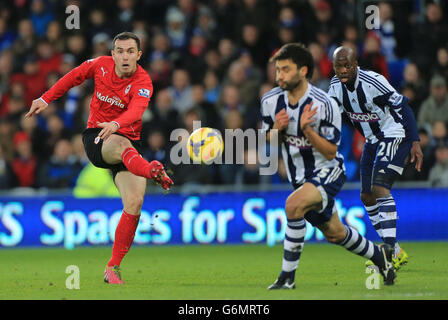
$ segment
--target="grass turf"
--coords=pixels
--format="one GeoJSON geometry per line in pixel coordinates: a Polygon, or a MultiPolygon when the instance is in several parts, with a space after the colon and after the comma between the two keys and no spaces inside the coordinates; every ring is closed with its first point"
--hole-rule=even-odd
{"type": "Polygon", "coordinates": [[[364,264],[365,260],[335,245],[310,243],[305,244],[296,278],[296,290],[267,291],[267,287],[276,279],[281,267],[282,246],[269,247],[261,245],[157,246],[150,247],[134,246],[121,265],[125,286],[106,285],[102,278],[105,265],[111,254],[111,247],[82,247],[70,251],[60,248],[0,249],[0,299],[138,299],[161,300],[201,300],[230,299],[234,300],[319,299],[448,299],[448,288],[445,270],[448,263],[448,242],[401,243],[410,256],[409,263],[399,271],[396,285],[389,287],[383,286],[381,278],[380,290],[367,289],[365,283],[368,276],[364,264]],[[80,290],[66,288],[66,267],[70,265],[77,265],[80,271],[80,290]]]}

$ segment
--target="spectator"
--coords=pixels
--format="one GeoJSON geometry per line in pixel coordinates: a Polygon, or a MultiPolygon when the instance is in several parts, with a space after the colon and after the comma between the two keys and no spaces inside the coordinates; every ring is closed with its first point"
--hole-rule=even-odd
{"type": "Polygon", "coordinates": [[[12,169],[7,161],[3,152],[3,147],[0,143],[0,190],[7,190],[11,188],[12,184],[11,179],[11,175],[12,169]]]}
{"type": "Polygon", "coordinates": [[[440,47],[437,51],[437,60],[434,67],[433,68],[432,74],[435,75],[435,74],[439,74],[443,77],[444,77],[445,81],[448,81],[448,48],[446,47],[440,47]]]}
{"type": "Polygon", "coordinates": [[[173,100],[171,95],[167,89],[160,91],[156,96],[155,101],[155,105],[151,110],[152,114],[152,118],[149,122],[143,123],[142,132],[145,138],[151,128],[156,127],[160,128],[163,132],[166,138],[169,139],[171,132],[181,126],[179,119],[179,115],[178,111],[174,108],[173,104],[173,100]]]}
{"type": "Polygon", "coordinates": [[[0,17],[0,53],[4,50],[9,49],[13,44],[16,38],[16,36],[12,31],[8,30],[7,19],[3,17],[0,17]]]}
{"type": "Polygon", "coordinates": [[[73,33],[68,37],[67,42],[67,53],[70,53],[76,59],[75,62],[75,66],[78,66],[89,58],[90,58],[87,51],[87,45],[86,40],[81,33],[73,33]]]}
{"type": "Polygon", "coordinates": [[[192,107],[193,103],[192,96],[192,90],[190,82],[190,77],[186,69],[177,69],[173,71],[172,81],[172,85],[167,89],[171,96],[174,109],[181,114],[185,112],[192,107]]]}
{"type": "Polygon", "coordinates": [[[176,7],[172,7],[168,9],[166,16],[166,26],[165,31],[169,39],[173,49],[179,52],[184,51],[188,43],[189,38],[187,32],[187,24],[185,15],[176,7]]]}
{"type": "MultiPolygon", "coordinates": [[[[250,105],[254,103],[257,96],[259,83],[259,79],[253,78],[248,78],[248,74],[246,74],[244,64],[240,61],[234,61],[231,65],[228,71],[227,77],[223,82],[223,89],[229,85],[236,87],[239,92],[239,99],[242,105],[246,106],[250,105]]],[[[224,102],[225,96],[224,89],[218,101],[218,108],[222,109],[224,102]]]]}
{"type": "Polygon", "coordinates": [[[13,141],[14,133],[15,128],[9,120],[5,118],[0,118],[0,144],[2,147],[2,151],[3,155],[7,161],[9,161],[13,158],[14,154],[13,143],[10,143],[13,141]]]}
{"type": "Polygon", "coordinates": [[[352,43],[355,47],[355,52],[362,52],[363,44],[359,36],[359,32],[355,24],[350,23],[345,26],[344,31],[344,41],[346,41],[352,43]]]}
{"type": "Polygon", "coordinates": [[[151,131],[148,135],[142,153],[143,157],[149,161],[156,160],[160,161],[166,168],[170,164],[169,159],[169,152],[168,147],[164,133],[160,129],[156,128],[151,131]]]}
{"type": "Polygon", "coordinates": [[[426,98],[428,95],[428,91],[426,82],[424,78],[420,74],[418,66],[414,62],[409,62],[405,67],[403,73],[403,81],[401,85],[402,88],[406,87],[410,87],[415,92],[415,96],[414,100],[419,109],[421,104],[426,98]]]}
{"type": "Polygon", "coordinates": [[[109,55],[110,51],[112,48],[111,44],[111,40],[108,34],[106,33],[97,33],[92,39],[92,43],[93,49],[92,58],[95,58],[100,56],[109,55]]]}
{"type": "Polygon", "coordinates": [[[448,138],[447,127],[445,123],[442,121],[438,120],[433,123],[432,127],[431,136],[432,134],[431,145],[435,147],[439,145],[446,144],[448,145],[448,138]]]}
{"type": "Polygon", "coordinates": [[[47,155],[45,148],[45,143],[47,136],[44,130],[43,130],[37,126],[37,119],[34,117],[23,117],[23,115],[20,119],[20,129],[30,137],[32,146],[32,153],[36,156],[39,161],[45,159],[47,155]]]}
{"type": "Polygon", "coordinates": [[[436,56],[437,49],[445,45],[448,37],[448,27],[447,20],[444,19],[442,10],[439,4],[431,2],[426,5],[426,19],[422,24],[417,24],[415,29],[412,33],[413,47],[412,46],[411,58],[418,63],[419,67],[423,70],[429,69],[431,67],[432,63],[436,56]]]}
{"type": "Polygon", "coordinates": [[[432,187],[448,187],[448,145],[443,144],[438,146],[435,152],[436,159],[436,163],[434,167],[430,171],[429,178],[429,182],[432,187]]]}
{"type": "Polygon", "coordinates": [[[216,37],[217,25],[212,11],[208,6],[203,5],[199,10],[197,18],[197,23],[196,23],[198,31],[199,31],[203,34],[207,41],[212,44],[216,44],[216,40],[219,37],[216,37]]]}
{"type": "Polygon", "coordinates": [[[216,38],[219,39],[228,38],[232,38],[234,33],[234,25],[227,22],[233,21],[236,10],[237,10],[235,2],[230,0],[214,0],[211,7],[215,15],[217,28],[216,33],[216,38]]]}
{"type": "Polygon", "coordinates": [[[14,135],[13,142],[14,148],[16,152],[16,155],[12,161],[11,165],[14,178],[14,186],[19,187],[36,187],[37,185],[36,180],[38,163],[36,158],[32,152],[32,147],[31,140],[27,133],[23,132],[18,132],[14,135]]]}
{"type": "Polygon", "coordinates": [[[245,24],[242,28],[242,40],[240,46],[249,52],[252,58],[254,65],[261,69],[265,66],[269,57],[269,53],[266,42],[263,38],[260,29],[255,25],[249,24],[245,24]]]}
{"type": "Polygon", "coordinates": [[[16,70],[23,64],[27,56],[34,54],[34,50],[36,46],[37,40],[31,20],[27,19],[23,19],[19,21],[18,28],[18,36],[15,41],[12,48],[15,54],[15,64],[14,66],[16,70]]]}
{"type": "Polygon", "coordinates": [[[395,61],[397,58],[395,52],[395,50],[397,43],[395,36],[395,27],[394,22],[392,18],[394,13],[391,4],[386,2],[380,2],[378,6],[379,7],[380,21],[380,28],[377,32],[380,40],[381,46],[381,52],[384,56],[387,62],[395,61]]]}
{"type": "Polygon", "coordinates": [[[186,57],[184,57],[185,63],[185,68],[188,70],[192,83],[197,83],[201,82],[204,76],[207,65],[205,61],[205,52],[208,44],[206,39],[204,35],[200,31],[195,29],[191,38],[188,49],[188,53],[186,57]]]}
{"type": "Polygon", "coordinates": [[[43,164],[39,172],[39,182],[41,187],[54,188],[70,188],[74,187],[78,176],[82,169],[81,163],[77,161],[76,157],[73,155],[72,148],[70,141],[65,139],[61,139],[56,142],[53,153],[48,161],[43,164]]]}
{"type": "Polygon", "coordinates": [[[218,77],[214,71],[212,70],[208,70],[205,75],[204,78],[203,83],[205,90],[205,100],[210,103],[215,104],[217,101],[220,94],[221,89],[218,77]]]}
{"type": "Polygon", "coordinates": [[[332,72],[333,72],[332,68],[333,66],[331,61],[326,53],[320,44],[313,42],[308,45],[308,48],[310,52],[313,57],[315,68],[313,69],[318,69],[320,76],[327,79],[331,78],[332,72]]]}
{"type": "Polygon", "coordinates": [[[167,88],[171,85],[171,81],[172,63],[169,61],[164,53],[160,51],[155,51],[150,55],[149,66],[147,70],[153,82],[154,87],[158,88],[160,90],[167,88]]]}
{"type": "Polygon", "coordinates": [[[192,96],[194,104],[193,105],[201,114],[201,118],[203,121],[202,126],[205,126],[220,129],[222,125],[220,119],[219,115],[216,109],[214,104],[207,102],[205,98],[205,91],[202,85],[199,84],[192,87],[192,96]]]}
{"type": "Polygon", "coordinates": [[[47,125],[48,135],[46,141],[45,139],[45,144],[44,148],[46,155],[50,155],[54,149],[58,141],[62,139],[65,140],[71,140],[71,135],[70,131],[65,128],[62,120],[60,116],[55,113],[48,115],[47,121],[47,125]]]}
{"type": "Polygon", "coordinates": [[[62,61],[62,54],[55,51],[55,49],[52,45],[49,40],[43,39],[38,42],[37,46],[38,66],[38,70],[42,77],[46,78],[49,73],[54,72],[58,72],[62,61]]]}
{"type": "Polygon", "coordinates": [[[46,76],[39,70],[39,66],[38,61],[36,56],[30,56],[26,58],[25,63],[23,67],[23,73],[17,73],[11,76],[11,83],[20,82],[24,85],[25,89],[25,102],[27,106],[31,106],[32,101],[37,97],[39,97],[45,91],[46,87],[46,76]]]}
{"type": "Polygon", "coordinates": [[[432,126],[436,120],[440,120],[446,122],[448,121],[448,96],[446,82],[444,78],[440,76],[436,75],[431,80],[430,86],[430,90],[431,94],[423,103],[420,108],[418,116],[418,123],[419,127],[428,126],[432,126]]]}
{"type": "Polygon", "coordinates": [[[73,154],[75,158],[76,163],[81,165],[81,167],[85,167],[86,165],[90,163],[85,151],[82,139],[82,135],[81,134],[77,134],[72,137],[71,142],[73,154]]]}
{"type": "Polygon", "coordinates": [[[37,35],[37,36],[41,37],[45,36],[47,28],[50,22],[54,20],[54,16],[50,8],[45,4],[44,0],[31,0],[31,20],[33,24],[34,29],[37,35]]]}
{"type": "Polygon", "coordinates": [[[65,39],[62,33],[62,28],[59,22],[54,20],[49,23],[46,32],[46,37],[56,52],[61,53],[64,51],[65,41],[64,42],[65,39]]]}
{"type": "Polygon", "coordinates": [[[359,59],[359,63],[360,67],[366,69],[374,71],[382,75],[387,79],[389,79],[389,73],[386,59],[385,58],[380,51],[381,45],[380,39],[375,32],[371,31],[372,32],[367,33],[364,44],[364,51],[359,59]]]}

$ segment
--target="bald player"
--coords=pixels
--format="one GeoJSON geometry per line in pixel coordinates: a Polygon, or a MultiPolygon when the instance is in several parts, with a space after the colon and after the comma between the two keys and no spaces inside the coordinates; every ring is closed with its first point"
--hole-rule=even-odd
{"type": "Polygon", "coordinates": [[[349,47],[343,46],[336,49],[333,56],[333,63],[335,75],[331,80],[328,94],[338,103],[341,112],[345,113],[353,125],[366,139],[362,154],[360,166],[361,185],[361,199],[372,223],[382,240],[395,248],[393,260],[396,271],[408,261],[408,256],[404,250],[400,248],[396,239],[397,219],[396,203],[391,193],[391,189],[394,182],[402,173],[406,162],[410,159],[411,163],[415,163],[416,171],[421,172],[423,156],[420,146],[416,122],[412,111],[407,103],[407,98],[396,91],[383,76],[372,71],[363,70],[358,67],[356,53],[349,47]]]}

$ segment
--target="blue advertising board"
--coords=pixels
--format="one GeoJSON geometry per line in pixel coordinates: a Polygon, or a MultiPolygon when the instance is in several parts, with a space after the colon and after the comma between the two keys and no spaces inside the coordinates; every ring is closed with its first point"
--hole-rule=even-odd
{"type": "MultiPolygon", "coordinates": [[[[268,192],[231,192],[189,196],[177,194],[157,195],[150,195],[145,198],[141,216],[134,243],[141,245],[189,244],[223,244],[264,243],[269,246],[283,241],[286,222],[284,204],[289,193],[285,191],[270,191],[268,192]]],[[[114,232],[122,211],[122,204],[119,198],[78,199],[71,196],[48,196],[44,197],[0,197],[0,247],[59,246],[71,249],[77,246],[113,244],[114,232]]],[[[397,202],[398,220],[397,238],[401,241],[448,240],[448,210],[446,205],[448,198],[448,189],[397,189],[392,192],[397,202]]],[[[338,194],[336,206],[340,217],[344,223],[355,228],[362,234],[375,241],[380,241],[360,201],[358,190],[344,190],[338,194]]],[[[307,224],[306,241],[325,241],[320,231],[307,224]]]]}

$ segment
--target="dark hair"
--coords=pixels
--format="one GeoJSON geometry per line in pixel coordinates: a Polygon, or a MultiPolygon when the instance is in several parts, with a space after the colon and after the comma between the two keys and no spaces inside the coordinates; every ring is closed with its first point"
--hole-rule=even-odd
{"type": "Polygon", "coordinates": [[[280,60],[286,60],[290,59],[297,65],[298,69],[304,66],[308,67],[308,71],[306,76],[309,80],[312,77],[314,69],[314,63],[312,55],[304,45],[300,43],[291,43],[283,45],[270,59],[269,62],[274,62],[280,60]]]}
{"type": "Polygon", "coordinates": [[[140,40],[137,35],[131,32],[126,32],[128,31],[124,32],[123,32],[116,35],[113,40],[113,48],[115,48],[115,44],[116,40],[123,40],[132,39],[136,41],[138,50],[139,50],[140,52],[141,48],[140,40]]]}

